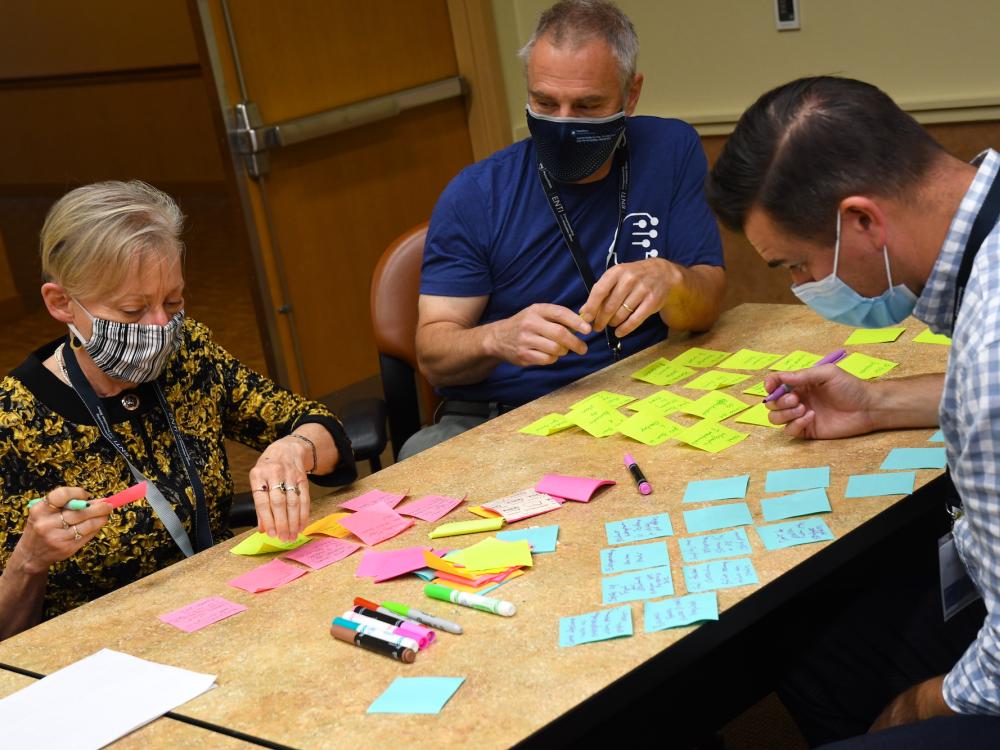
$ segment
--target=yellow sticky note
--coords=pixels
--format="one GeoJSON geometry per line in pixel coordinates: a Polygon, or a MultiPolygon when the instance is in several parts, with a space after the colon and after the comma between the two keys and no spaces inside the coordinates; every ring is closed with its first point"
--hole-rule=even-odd
{"type": "Polygon", "coordinates": [[[493,519],[501,516],[494,512],[481,506],[478,505],[474,506],[468,506],[467,510],[483,518],[493,519]]]}
{"type": "Polygon", "coordinates": [[[726,393],[713,391],[685,406],[681,407],[680,411],[711,421],[720,421],[749,408],[750,404],[726,393]]]}
{"type": "Polygon", "coordinates": [[[649,446],[659,445],[683,431],[685,427],[655,413],[647,411],[640,411],[625,420],[618,430],[622,434],[649,446]]]}
{"type": "Polygon", "coordinates": [[[564,415],[557,413],[551,413],[520,429],[519,433],[541,436],[548,436],[559,432],[574,426],[564,415]]]}
{"type": "Polygon", "coordinates": [[[630,403],[627,408],[634,411],[644,411],[666,416],[675,412],[682,406],[691,403],[690,399],[663,389],[641,400],[630,403]]]}
{"type": "Polygon", "coordinates": [[[230,552],[234,554],[249,556],[275,552],[292,550],[310,541],[304,534],[300,534],[296,540],[286,542],[259,532],[255,532],[232,548],[230,552]]]}
{"type": "Polygon", "coordinates": [[[905,328],[883,328],[879,329],[855,329],[844,343],[846,345],[856,345],[894,342],[905,332],[905,328]]]}
{"type": "Polygon", "coordinates": [[[527,540],[507,541],[501,540],[494,537],[489,537],[467,548],[453,554],[449,559],[453,562],[463,566],[470,571],[483,571],[497,568],[502,569],[515,566],[528,567],[532,566],[531,546],[527,540]]]}
{"type": "Polygon", "coordinates": [[[504,525],[504,519],[500,517],[487,519],[475,520],[448,523],[440,526],[431,531],[428,535],[430,539],[499,530],[504,525]]]}
{"type": "Polygon", "coordinates": [[[668,361],[664,358],[660,358],[631,374],[631,378],[661,386],[670,385],[696,373],[694,369],[668,361]]]}
{"type": "Polygon", "coordinates": [[[765,398],[768,394],[763,381],[742,391],[742,393],[746,394],[760,396],[765,398]]]}
{"type": "Polygon", "coordinates": [[[864,380],[876,378],[888,372],[896,367],[899,363],[873,357],[857,352],[853,352],[836,364],[838,367],[864,380]]]}
{"type": "Polygon", "coordinates": [[[707,368],[712,367],[730,356],[728,352],[692,347],[671,361],[676,365],[681,365],[694,368],[707,368]]]}
{"type": "Polygon", "coordinates": [[[607,409],[615,409],[636,400],[635,397],[606,391],[600,391],[594,393],[579,401],[571,405],[572,410],[588,408],[593,405],[597,405],[607,409]]]}
{"type": "MultiPolygon", "coordinates": [[[[821,360],[823,355],[817,355],[805,351],[797,350],[782,358],[778,361],[771,365],[768,369],[775,371],[782,371],[784,372],[795,371],[811,367],[821,360]]],[[[765,393],[759,395],[766,395],[765,393]]]]}
{"type": "Polygon", "coordinates": [[[329,515],[312,523],[304,529],[302,533],[307,536],[319,534],[339,538],[345,538],[351,534],[349,530],[337,523],[338,520],[352,514],[348,512],[338,512],[329,515]]]}
{"type": "Polygon", "coordinates": [[[594,437],[606,437],[614,434],[625,418],[622,414],[615,409],[610,409],[597,402],[592,402],[584,407],[572,409],[566,417],[594,437]]]}
{"type": "Polygon", "coordinates": [[[730,373],[713,370],[704,373],[682,387],[695,390],[714,390],[727,387],[744,381],[750,378],[750,376],[737,373],[730,373]]]}
{"type": "Polygon", "coordinates": [[[724,369],[749,370],[755,370],[764,369],[782,357],[780,354],[775,354],[757,351],[749,349],[741,349],[719,364],[718,367],[724,369]]]}
{"type": "Polygon", "coordinates": [[[913,339],[914,342],[921,343],[943,345],[947,346],[951,344],[951,338],[943,334],[934,334],[928,327],[913,339]]]}
{"type": "Polygon", "coordinates": [[[784,425],[778,425],[772,424],[769,420],[768,415],[770,411],[765,403],[759,403],[739,414],[734,420],[735,422],[762,426],[781,429],[784,425]]]}
{"type": "Polygon", "coordinates": [[[748,437],[748,433],[743,433],[733,430],[718,423],[708,420],[704,420],[688,428],[678,435],[677,439],[696,448],[710,452],[717,453],[738,443],[748,437]]]}

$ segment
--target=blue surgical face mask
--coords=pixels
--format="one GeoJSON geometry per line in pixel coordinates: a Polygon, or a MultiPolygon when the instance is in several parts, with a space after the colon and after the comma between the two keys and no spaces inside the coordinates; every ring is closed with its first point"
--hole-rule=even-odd
{"type": "Polygon", "coordinates": [[[835,254],[833,270],[830,275],[820,280],[791,286],[791,290],[799,299],[828,320],[859,328],[880,328],[900,323],[912,313],[917,300],[916,295],[903,284],[893,285],[886,245],[883,249],[888,286],[887,290],[877,297],[871,298],[862,296],[837,276],[839,257],[841,226],[841,216],[837,213],[835,254]]]}
{"type": "Polygon", "coordinates": [[[602,118],[574,118],[554,117],[537,114],[528,106],[526,110],[528,128],[531,133],[540,162],[555,180],[562,182],[576,182],[592,175],[608,160],[620,142],[625,130],[626,116],[624,111],[602,118]]]}

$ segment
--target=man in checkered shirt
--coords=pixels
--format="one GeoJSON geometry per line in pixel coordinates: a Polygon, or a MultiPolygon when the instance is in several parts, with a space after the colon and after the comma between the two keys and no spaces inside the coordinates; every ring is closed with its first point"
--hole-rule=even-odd
{"type": "Polygon", "coordinates": [[[822,77],[796,80],[765,94],[744,113],[709,177],[707,200],[725,225],[744,233],[766,263],[790,270],[795,294],[827,318],[858,327],[881,327],[900,322],[912,313],[934,331],[954,336],[946,374],[865,383],[832,365],[770,376],[765,385],[770,392],[783,383],[793,390],[772,403],[771,420],[799,438],[840,438],[883,429],[941,426],[946,440],[948,466],[965,511],[953,529],[955,548],[981,599],[944,621],[933,540],[913,555],[928,562],[894,571],[888,583],[858,592],[848,608],[814,637],[778,690],[811,745],[838,740],[837,748],[1000,747],[1000,227],[990,209],[1000,198],[1000,187],[988,194],[1000,170],[1000,154],[989,149],[970,165],[949,155],[885,94],[869,84],[844,78],[822,77]],[[956,289],[961,261],[969,245],[979,246],[956,318],[956,289]],[[969,240],[974,220],[982,212],[982,243],[969,240]]]}

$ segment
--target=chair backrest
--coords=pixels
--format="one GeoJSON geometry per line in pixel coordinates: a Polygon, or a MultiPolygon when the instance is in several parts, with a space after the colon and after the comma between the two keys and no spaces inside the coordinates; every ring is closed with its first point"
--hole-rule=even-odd
{"type": "Polygon", "coordinates": [[[418,372],[415,339],[418,311],[419,284],[427,226],[426,222],[409,230],[392,242],[383,253],[374,271],[370,294],[371,318],[378,352],[394,456],[407,438],[430,420],[439,399],[426,379],[418,372]]]}

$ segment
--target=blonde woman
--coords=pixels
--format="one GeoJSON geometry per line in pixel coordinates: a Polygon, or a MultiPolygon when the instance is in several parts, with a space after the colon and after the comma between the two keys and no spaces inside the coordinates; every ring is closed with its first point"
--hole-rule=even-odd
{"type": "Polygon", "coordinates": [[[223,441],[230,437],[263,452],[250,474],[260,530],[290,540],[308,523],[310,501],[307,474],[322,484],[345,484],[356,476],[349,441],[336,417],[323,406],[292,394],[238,362],[213,340],[207,328],[184,316],[182,216],[173,199],[145,183],[102,182],[68,192],[50,211],[41,234],[42,296],[49,313],[68,328],[66,336],[39,349],[0,383],[0,640],[204,549],[225,536],[233,488],[223,441]],[[146,497],[118,508],[98,500],[146,480],[146,497]]]}

